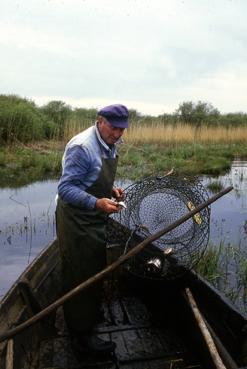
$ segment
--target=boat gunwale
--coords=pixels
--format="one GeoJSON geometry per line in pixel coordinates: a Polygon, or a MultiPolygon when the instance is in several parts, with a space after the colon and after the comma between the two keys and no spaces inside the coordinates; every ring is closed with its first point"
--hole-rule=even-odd
{"type": "MultiPolygon", "coordinates": [[[[28,280],[29,282],[33,279],[29,277],[31,277],[34,270],[35,269],[37,269],[37,265],[42,262],[45,258],[53,252],[57,252],[57,241],[56,239],[51,242],[43,249],[42,250],[25,269],[17,279],[12,285],[1,300],[0,301],[0,312],[2,311],[1,310],[11,297],[11,296],[15,294],[18,295],[19,293],[18,288],[18,284],[22,281],[28,280]]],[[[41,282],[37,285],[37,287],[41,284],[42,280],[41,278],[41,282]]]]}

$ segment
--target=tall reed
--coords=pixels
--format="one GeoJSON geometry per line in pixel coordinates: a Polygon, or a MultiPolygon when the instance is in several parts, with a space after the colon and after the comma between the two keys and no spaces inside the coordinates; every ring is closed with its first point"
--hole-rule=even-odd
{"type": "Polygon", "coordinates": [[[138,144],[139,143],[191,143],[195,142],[200,143],[242,143],[247,142],[247,127],[212,127],[204,126],[200,128],[186,124],[171,125],[153,124],[143,126],[134,124],[126,131],[125,136],[126,140],[130,143],[138,144]]]}
{"type": "Polygon", "coordinates": [[[85,119],[81,120],[77,119],[70,119],[65,122],[63,138],[63,141],[66,142],[72,138],[75,135],[89,127],[93,124],[92,120],[90,119],[85,119]]]}
{"type": "Polygon", "coordinates": [[[210,244],[206,250],[203,256],[195,268],[198,273],[202,275],[217,288],[223,292],[234,303],[242,310],[246,313],[247,291],[247,255],[244,249],[243,251],[240,244],[236,246],[226,244],[222,241],[218,246],[210,244]]]}
{"type": "MultiPolygon", "coordinates": [[[[206,126],[198,127],[187,124],[178,124],[170,125],[172,124],[164,125],[162,122],[158,123],[143,124],[136,122],[130,122],[130,125],[124,134],[125,139],[129,144],[162,143],[200,143],[204,144],[211,143],[243,143],[247,142],[247,127],[230,127],[216,126],[218,127],[206,126]]],[[[81,121],[77,119],[70,119],[65,124],[63,138],[65,142],[78,133],[89,127],[93,122],[89,119],[81,121]]]]}

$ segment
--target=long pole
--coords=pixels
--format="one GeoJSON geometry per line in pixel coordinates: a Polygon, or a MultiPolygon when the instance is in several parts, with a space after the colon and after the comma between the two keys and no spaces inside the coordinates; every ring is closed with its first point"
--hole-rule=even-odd
{"type": "Polygon", "coordinates": [[[200,329],[205,341],[212,359],[216,368],[219,369],[227,369],[222,360],[219,354],[214,341],[209,331],[198,307],[191,291],[188,287],[185,290],[189,303],[190,306],[192,310],[198,325],[200,329]]]}
{"type": "Polygon", "coordinates": [[[130,258],[134,256],[145,248],[149,244],[153,242],[165,234],[169,232],[183,223],[208,206],[233,189],[231,185],[210,198],[205,202],[197,206],[194,210],[190,211],[186,214],[168,226],[156,233],[148,237],[136,246],[132,248],[129,252],[125,254],[120,256],[117,260],[95,275],[91,277],[67,293],[50,305],[35,315],[31,318],[12,329],[0,334],[0,342],[10,338],[32,325],[46,316],[70,299],[94,283],[106,277],[106,275],[113,271],[130,258]]]}

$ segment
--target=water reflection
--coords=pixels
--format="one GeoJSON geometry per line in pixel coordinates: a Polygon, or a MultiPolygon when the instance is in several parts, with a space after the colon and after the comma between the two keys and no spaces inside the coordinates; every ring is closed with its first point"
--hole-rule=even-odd
{"type": "MultiPolygon", "coordinates": [[[[225,245],[230,244],[239,247],[243,249],[246,245],[247,237],[247,181],[247,161],[234,161],[228,174],[223,176],[219,176],[216,178],[212,178],[204,177],[202,180],[205,185],[211,184],[216,181],[221,183],[223,187],[233,186],[234,190],[229,193],[212,205],[210,234],[210,239],[212,243],[218,244],[222,241],[225,245]]],[[[209,190],[210,195],[212,194],[209,190]]]]}
{"type": "MultiPolygon", "coordinates": [[[[46,181],[44,182],[39,182],[17,189],[4,189],[0,190],[1,211],[0,218],[0,296],[3,295],[20,274],[39,252],[45,246],[56,237],[54,211],[55,213],[55,204],[54,200],[57,188],[57,181],[46,181]]],[[[244,250],[246,245],[247,233],[247,162],[239,161],[235,161],[230,171],[227,175],[214,178],[203,177],[202,180],[206,186],[211,183],[217,181],[222,183],[223,187],[233,185],[235,189],[220,199],[211,206],[210,242],[216,245],[220,243],[236,245],[244,250]]],[[[123,182],[118,184],[125,187],[131,183],[123,182]]],[[[209,190],[209,195],[212,195],[209,190]]]]}
{"type": "Polygon", "coordinates": [[[55,237],[55,217],[54,219],[55,204],[54,200],[57,187],[57,181],[47,181],[43,182],[38,182],[34,184],[17,189],[4,189],[0,190],[1,207],[0,222],[0,296],[3,295],[19,275],[40,251],[46,245],[55,237]]]}

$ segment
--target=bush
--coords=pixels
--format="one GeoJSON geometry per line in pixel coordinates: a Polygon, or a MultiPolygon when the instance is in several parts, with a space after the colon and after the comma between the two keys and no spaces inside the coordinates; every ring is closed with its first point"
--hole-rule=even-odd
{"type": "Polygon", "coordinates": [[[41,107],[41,112],[46,116],[47,120],[52,120],[56,127],[56,133],[59,138],[63,137],[64,132],[65,122],[70,118],[72,114],[72,110],[70,106],[65,104],[63,101],[58,101],[54,100],[41,107]]]}
{"type": "Polygon", "coordinates": [[[0,95],[0,139],[2,143],[11,143],[16,141],[25,142],[45,138],[49,138],[53,135],[55,128],[55,124],[47,119],[39,109],[32,101],[13,95],[6,96],[4,95],[0,95]]]}

